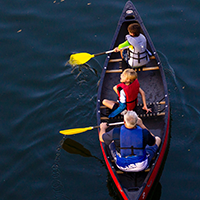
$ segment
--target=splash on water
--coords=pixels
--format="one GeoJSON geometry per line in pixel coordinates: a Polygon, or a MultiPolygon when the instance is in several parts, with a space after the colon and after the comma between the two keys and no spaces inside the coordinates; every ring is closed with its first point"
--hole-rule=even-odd
{"type": "Polygon", "coordinates": [[[74,65],[70,64],[70,61],[67,61],[65,65],[66,66],[71,66],[72,68],[71,74],[72,73],[76,70],[80,71],[79,72],[77,76],[76,75],[76,79],[83,73],[85,69],[90,71],[96,76],[98,76],[98,74],[97,70],[93,67],[92,67],[88,64],[87,63],[79,65],[74,65]]]}

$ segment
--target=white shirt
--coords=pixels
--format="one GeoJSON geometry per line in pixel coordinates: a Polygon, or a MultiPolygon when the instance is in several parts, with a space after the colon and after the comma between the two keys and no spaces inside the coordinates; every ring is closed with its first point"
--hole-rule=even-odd
{"type": "Polygon", "coordinates": [[[122,103],[126,103],[126,96],[124,91],[123,88],[120,92],[120,97],[119,101],[122,103]]]}

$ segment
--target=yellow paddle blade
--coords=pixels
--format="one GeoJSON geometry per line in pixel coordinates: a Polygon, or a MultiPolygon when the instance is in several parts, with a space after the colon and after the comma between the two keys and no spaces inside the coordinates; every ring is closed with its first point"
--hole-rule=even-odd
{"type": "Polygon", "coordinates": [[[65,130],[61,130],[60,133],[64,135],[72,135],[80,133],[85,132],[89,130],[92,130],[94,128],[92,127],[87,127],[85,128],[76,128],[65,130]]]}
{"type": "Polygon", "coordinates": [[[76,54],[72,54],[70,57],[69,64],[73,66],[78,65],[84,64],[85,63],[90,60],[90,59],[94,57],[95,56],[88,53],[78,53],[76,54]]]}

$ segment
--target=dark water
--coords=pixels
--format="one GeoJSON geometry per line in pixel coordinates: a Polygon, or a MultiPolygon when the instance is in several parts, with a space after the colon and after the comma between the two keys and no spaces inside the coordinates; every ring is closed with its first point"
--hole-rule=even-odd
{"type": "MultiPolygon", "coordinates": [[[[118,20],[126,1],[122,0],[115,1],[55,0],[14,1],[8,0],[1,2],[0,11],[1,15],[0,22],[0,61],[1,65],[0,82],[0,97],[1,101],[0,108],[1,124],[0,132],[1,148],[0,171],[1,175],[0,184],[0,200],[23,199],[60,199],[74,200],[79,199],[113,199],[113,193],[110,189],[109,175],[103,162],[98,139],[97,131],[93,130],[82,134],[71,136],[70,139],[79,143],[80,147],[85,152],[74,152],[72,148],[71,154],[60,147],[66,138],[57,132],[62,129],[90,126],[96,124],[96,116],[95,112],[97,85],[105,57],[101,56],[89,62],[89,66],[97,70],[98,75],[88,68],[77,68],[73,70],[68,66],[64,66],[72,52],[84,52],[97,53],[108,49],[116,27],[118,20]]],[[[161,190],[161,200],[176,199],[186,200],[190,199],[200,199],[200,118],[199,111],[200,81],[199,52],[200,40],[200,1],[196,0],[188,1],[175,0],[171,1],[141,1],[137,0],[133,2],[138,10],[151,37],[164,65],[168,84],[171,106],[171,141],[168,155],[164,170],[160,180],[161,190]]]]}

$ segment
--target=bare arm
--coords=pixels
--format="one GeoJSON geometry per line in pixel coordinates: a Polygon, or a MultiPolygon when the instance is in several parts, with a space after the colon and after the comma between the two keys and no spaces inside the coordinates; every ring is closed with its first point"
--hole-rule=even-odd
{"type": "Polygon", "coordinates": [[[107,123],[104,122],[100,124],[100,130],[99,135],[99,139],[101,142],[105,142],[104,141],[102,137],[102,136],[106,131],[106,130],[108,127],[107,123]]]}
{"type": "Polygon", "coordinates": [[[142,119],[138,117],[137,124],[139,126],[143,129],[147,129],[151,134],[151,135],[155,137],[143,123],[142,119]]]}
{"type": "Polygon", "coordinates": [[[141,109],[148,111],[145,113],[151,112],[151,109],[148,109],[146,104],[146,100],[145,93],[141,88],[139,88],[139,92],[142,98],[143,106],[143,108],[141,109]]]}
{"type": "Polygon", "coordinates": [[[116,94],[118,94],[117,90],[117,86],[116,84],[113,88],[113,90],[114,90],[116,94]]]}
{"type": "Polygon", "coordinates": [[[137,125],[141,127],[143,129],[147,129],[154,138],[155,136],[155,145],[156,143],[159,148],[161,141],[160,137],[154,135],[143,123],[141,118],[138,118],[137,125]]]}

